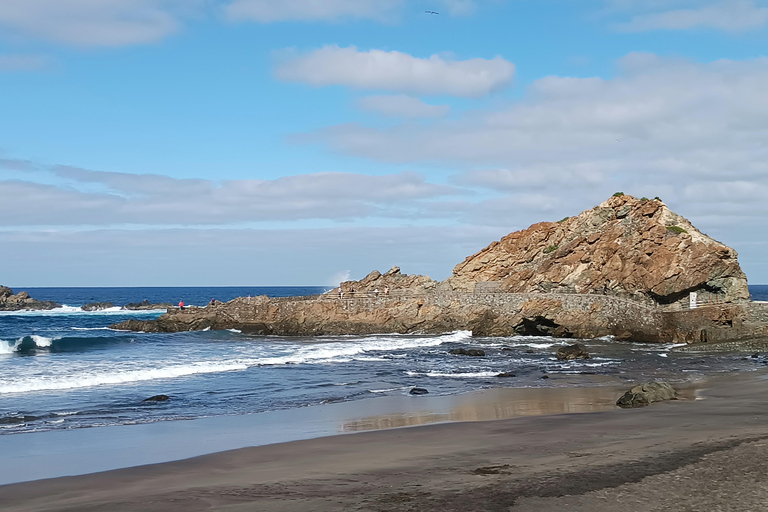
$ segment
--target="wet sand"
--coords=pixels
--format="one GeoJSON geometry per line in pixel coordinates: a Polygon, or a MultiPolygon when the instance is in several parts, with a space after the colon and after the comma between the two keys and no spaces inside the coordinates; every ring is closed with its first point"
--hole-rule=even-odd
{"type": "MultiPolygon", "coordinates": [[[[708,382],[707,389],[696,391],[699,396],[630,410],[610,409],[593,412],[516,417],[511,419],[449,423],[349,434],[222,452],[181,461],[0,487],[0,502],[4,511],[107,511],[246,511],[373,510],[519,511],[550,510],[601,511],[714,510],[745,511],[763,510],[768,493],[768,400],[768,372],[758,371],[725,376],[708,382]]],[[[350,424],[349,430],[381,423],[387,415],[374,414],[350,424]]]]}

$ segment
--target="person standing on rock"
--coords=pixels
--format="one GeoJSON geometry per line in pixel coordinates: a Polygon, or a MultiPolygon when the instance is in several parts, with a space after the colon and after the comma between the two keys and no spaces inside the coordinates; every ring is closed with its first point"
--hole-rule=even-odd
{"type": "Polygon", "coordinates": [[[179,309],[184,309],[184,303],[182,299],[179,303],[179,309]]]}
{"type": "Polygon", "coordinates": [[[214,306],[215,304],[215,300],[213,297],[210,302],[210,306],[214,306]]]}

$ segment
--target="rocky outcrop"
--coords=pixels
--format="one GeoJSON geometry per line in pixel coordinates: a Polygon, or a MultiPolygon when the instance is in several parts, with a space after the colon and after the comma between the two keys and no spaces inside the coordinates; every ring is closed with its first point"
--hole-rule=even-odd
{"type": "Polygon", "coordinates": [[[41,301],[31,298],[28,293],[24,291],[14,294],[12,289],[4,286],[0,286],[0,311],[42,310],[49,310],[61,307],[61,305],[51,301],[41,301]]]}
{"type": "Polygon", "coordinates": [[[557,222],[543,222],[506,236],[457,265],[447,283],[453,290],[474,291],[478,282],[487,286],[492,283],[499,292],[552,292],[613,295],[665,304],[688,299],[690,292],[697,292],[700,299],[727,302],[748,301],[747,280],[738,263],[736,251],[701,233],[684,218],[674,213],[660,200],[637,199],[628,195],[617,195],[592,209],[557,222]]]}
{"type": "Polygon", "coordinates": [[[648,405],[652,403],[667,400],[673,400],[677,398],[677,394],[670,384],[663,382],[650,382],[634,386],[618,399],[616,403],[619,407],[626,408],[640,407],[648,405]]]}
{"type": "Polygon", "coordinates": [[[606,336],[642,342],[671,342],[728,341],[768,332],[768,316],[748,305],[746,281],[733,250],[701,234],[683,218],[671,212],[660,200],[637,199],[619,195],[592,209],[557,223],[541,223],[506,237],[464,261],[445,282],[437,282],[426,276],[402,274],[397,266],[383,274],[375,271],[359,281],[348,281],[323,296],[271,299],[267,297],[241,298],[209,308],[173,308],[155,321],[132,320],[111,326],[118,329],[152,332],[173,332],[209,329],[236,329],[254,334],[287,335],[365,334],[386,332],[409,333],[440,333],[468,329],[478,336],[532,335],[584,339],[606,336]],[[687,301],[690,291],[719,306],[683,311],[675,301],[687,301]]]}
{"type": "Polygon", "coordinates": [[[101,311],[107,309],[113,308],[115,307],[114,303],[110,302],[96,302],[92,303],[88,303],[80,307],[84,311],[101,311]]]}
{"type": "Polygon", "coordinates": [[[406,293],[410,295],[426,294],[435,291],[439,283],[426,276],[402,274],[399,267],[395,266],[384,274],[374,271],[360,281],[348,281],[341,283],[338,290],[348,297],[364,297],[391,294],[399,294],[406,293]]]}
{"type": "Polygon", "coordinates": [[[152,303],[145,299],[141,302],[137,303],[130,303],[125,305],[120,309],[127,310],[136,311],[151,310],[155,310],[168,309],[173,307],[173,304],[169,303],[152,303]]]}

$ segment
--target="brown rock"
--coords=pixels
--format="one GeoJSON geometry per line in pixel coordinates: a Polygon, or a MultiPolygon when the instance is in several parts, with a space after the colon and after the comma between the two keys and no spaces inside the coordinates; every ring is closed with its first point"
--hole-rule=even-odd
{"type": "Polygon", "coordinates": [[[556,358],[559,360],[566,360],[587,359],[591,359],[589,354],[583,345],[576,343],[578,344],[569,345],[559,348],[556,353],[556,358]]]}
{"type": "Polygon", "coordinates": [[[473,291],[477,282],[499,282],[501,291],[526,292],[596,293],[646,299],[663,305],[687,299],[690,292],[698,292],[700,298],[724,302],[736,302],[748,299],[747,280],[738,263],[735,251],[701,233],[684,218],[672,212],[660,200],[639,200],[631,196],[611,197],[599,206],[558,223],[546,222],[536,224],[525,230],[512,233],[470,257],[455,267],[453,274],[446,282],[453,290],[473,291]]]}

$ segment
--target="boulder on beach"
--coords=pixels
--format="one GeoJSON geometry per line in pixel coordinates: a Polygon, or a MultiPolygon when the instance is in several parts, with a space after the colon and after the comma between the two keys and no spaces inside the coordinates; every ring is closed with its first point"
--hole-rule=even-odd
{"type": "Polygon", "coordinates": [[[636,385],[626,392],[617,400],[616,405],[623,408],[632,408],[645,406],[651,403],[668,400],[673,400],[677,398],[677,394],[673,387],[667,383],[655,381],[636,385]]]}
{"type": "Polygon", "coordinates": [[[556,358],[559,360],[566,360],[587,359],[591,359],[589,354],[583,345],[576,343],[576,344],[564,346],[559,348],[556,353],[556,358]]]}
{"type": "Polygon", "coordinates": [[[486,355],[485,351],[478,349],[470,349],[461,348],[457,349],[452,349],[448,352],[453,355],[460,355],[477,357],[481,357],[486,355]]]}
{"type": "Polygon", "coordinates": [[[423,388],[415,387],[408,392],[412,395],[425,395],[429,393],[428,389],[423,388]]]}

